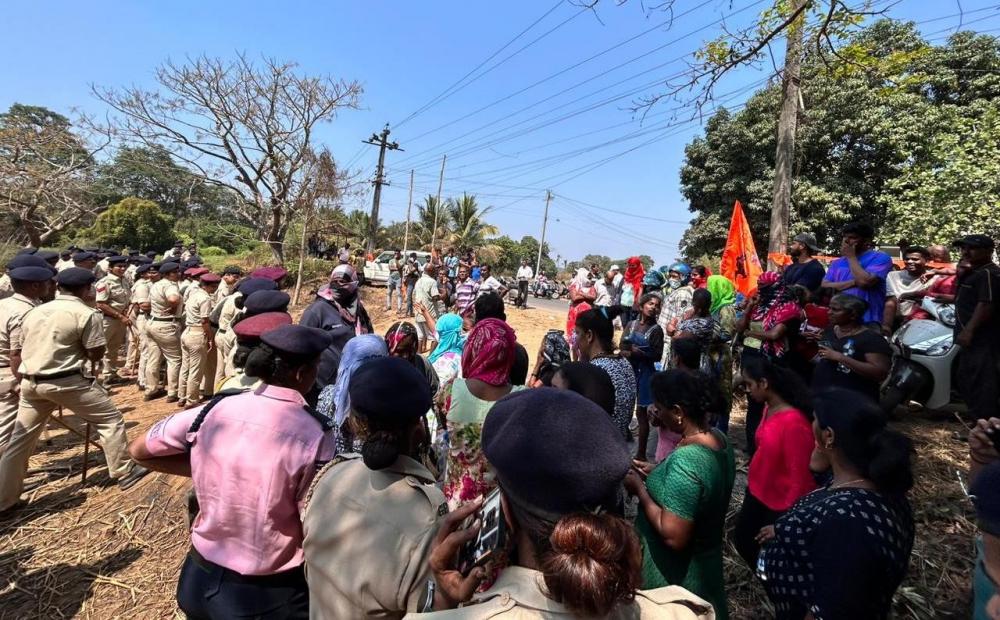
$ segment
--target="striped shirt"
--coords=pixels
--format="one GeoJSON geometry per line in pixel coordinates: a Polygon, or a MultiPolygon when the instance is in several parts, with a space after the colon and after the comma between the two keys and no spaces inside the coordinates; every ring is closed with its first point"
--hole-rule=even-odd
{"type": "Polygon", "coordinates": [[[470,278],[455,286],[455,302],[456,308],[460,316],[464,316],[471,313],[473,305],[478,293],[479,284],[470,278]]]}

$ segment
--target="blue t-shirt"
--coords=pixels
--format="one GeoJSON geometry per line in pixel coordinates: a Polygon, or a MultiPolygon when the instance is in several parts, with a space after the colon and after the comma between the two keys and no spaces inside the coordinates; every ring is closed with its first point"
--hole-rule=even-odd
{"type": "Polygon", "coordinates": [[[457,277],[457,273],[460,261],[458,257],[454,256],[444,258],[444,263],[448,270],[448,277],[453,279],[457,277]]]}
{"type": "MultiPolygon", "coordinates": [[[[840,292],[857,296],[868,302],[868,308],[863,318],[864,323],[872,322],[881,323],[882,319],[886,294],[886,276],[892,269],[893,265],[891,257],[887,254],[874,250],[869,250],[858,257],[858,261],[865,271],[879,278],[879,282],[872,287],[865,289],[858,287],[853,287],[840,292]]],[[[833,261],[827,271],[824,281],[836,283],[853,279],[848,259],[842,257],[833,261]]]]}

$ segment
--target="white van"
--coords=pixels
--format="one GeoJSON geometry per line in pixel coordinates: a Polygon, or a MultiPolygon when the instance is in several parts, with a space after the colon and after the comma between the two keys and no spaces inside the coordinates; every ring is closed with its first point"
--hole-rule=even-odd
{"type": "MultiPolygon", "coordinates": [[[[365,281],[374,285],[385,286],[388,280],[389,273],[388,264],[395,254],[395,251],[384,251],[372,261],[367,261],[364,270],[365,281]]],[[[430,253],[421,251],[413,251],[406,254],[415,254],[418,262],[421,268],[430,260],[430,253]]],[[[405,260],[406,256],[405,254],[402,259],[405,260]]]]}

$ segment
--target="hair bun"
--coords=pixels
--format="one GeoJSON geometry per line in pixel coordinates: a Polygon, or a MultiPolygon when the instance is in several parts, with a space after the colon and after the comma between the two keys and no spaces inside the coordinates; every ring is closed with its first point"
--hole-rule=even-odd
{"type": "Polygon", "coordinates": [[[399,456],[396,438],[390,433],[383,431],[373,433],[363,441],[361,452],[363,461],[370,470],[381,470],[393,464],[399,456]]]}

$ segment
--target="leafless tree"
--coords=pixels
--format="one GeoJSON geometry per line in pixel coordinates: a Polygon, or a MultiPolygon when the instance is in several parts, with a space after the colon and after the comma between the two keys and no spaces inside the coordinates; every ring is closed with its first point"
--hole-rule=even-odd
{"type": "Polygon", "coordinates": [[[320,165],[323,158],[314,145],[316,125],[332,121],[342,108],[356,108],[362,89],[357,82],[299,75],[294,64],[265,59],[258,64],[241,55],[231,62],[202,56],[181,64],[168,61],[155,70],[159,91],[130,87],[119,89],[93,87],[95,95],[119,114],[113,125],[117,135],[125,141],[164,148],[212,184],[229,188],[237,194],[236,215],[256,228],[260,240],[268,243],[277,261],[283,262],[283,242],[291,219],[319,194],[325,196],[338,184],[336,166],[320,165]],[[334,177],[321,178],[328,173],[334,177]]]}
{"type": "Polygon", "coordinates": [[[14,104],[7,113],[0,114],[0,210],[5,216],[19,221],[19,227],[23,233],[16,236],[38,248],[69,227],[94,216],[107,206],[93,202],[89,190],[96,173],[95,156],[110,144],[110,137],[78,130],[74,132],[67,118],[44,108],[14,104]]]}

